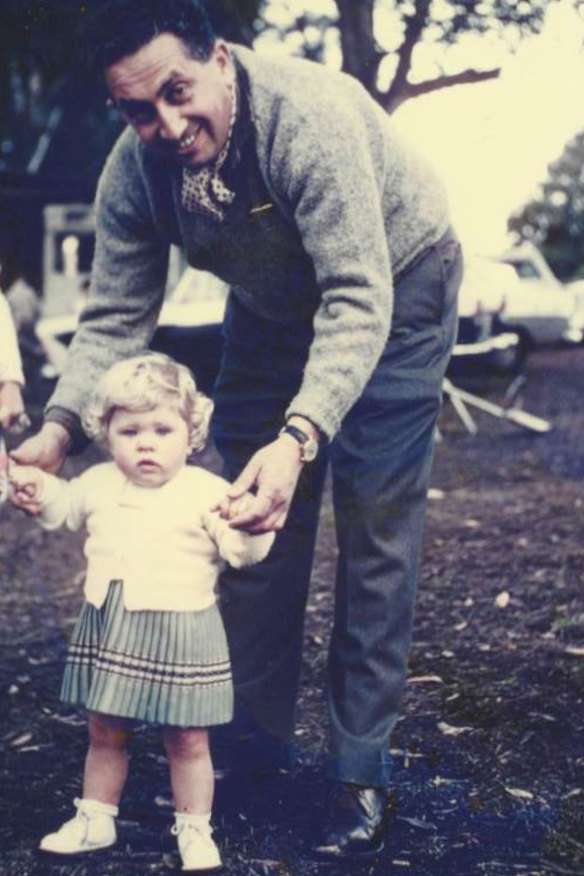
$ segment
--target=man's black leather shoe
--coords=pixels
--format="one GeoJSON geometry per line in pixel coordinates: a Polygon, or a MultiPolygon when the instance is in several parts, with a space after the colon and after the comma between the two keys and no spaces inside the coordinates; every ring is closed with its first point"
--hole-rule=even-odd
{"type": "Polygon", "coordinates": [[[322,833],[318,841],[312,848],[313,853],[320,858],[335,859],[347,859],[365,857],[376,855],[383,850],[387,823],[387,796],[382,789],[361,786],[350,783],[335,782],[332,786],[329,794],[322,833]]]}

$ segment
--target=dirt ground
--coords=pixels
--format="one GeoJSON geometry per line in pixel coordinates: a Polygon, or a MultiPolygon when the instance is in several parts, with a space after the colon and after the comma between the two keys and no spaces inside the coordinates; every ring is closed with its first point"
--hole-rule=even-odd
{"type": "MultiPolygon", "coordinates": [[[[430,502],[414,642],[403,712],[391,742],[395,765],[391,794],[391,821],[388,845],[378,861],[348,866],[313,862],[307,850],[324,801],[322,754],[326,736],[323,682],[331,610],[334,549],[330,500],[324,507],[307,621],[304,674],[297,734],[299,761],[292,769],[251,783],[218,782],[215,821],[228,872],[234,876],[312,876],[410,874],[414,876],[582,876],[584,872],[584,491],[584,347],[537,353],[527,363],[524,408],[553,421],[554,431],[538,437],[478,414],[479,435],[468,435],[449,405],[444,410],[434,476],[435,497],[430,502]]],[[[137,876],[177,872],[178,863],[169,834],[170,812],[166,765],[158,740],[149,728],[137,729],[129,783],[121,811],[120,841],[116,849],[88,862],[50,865],[33,855],[38,837],[70,815],[71,798],[77,794],[86,737],[82,717],[59,706],[57,696],[66,642],[80,602],[81,564],[80,537],[66,533],[45,534],[30,520],[5,507],[0,520],[0,749],[0,876],[137,876]]],[[[504,380],[475,381],[472,388],[500,399],[504,380]]]]}

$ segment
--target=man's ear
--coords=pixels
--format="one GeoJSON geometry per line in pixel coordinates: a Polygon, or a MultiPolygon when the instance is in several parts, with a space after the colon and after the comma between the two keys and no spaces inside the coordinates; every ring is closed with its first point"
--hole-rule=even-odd
{"type": "Polygon", "coordinates": [[[215,43],[212,56],[222,71],[226,71],[231,68],[232,62],[232,56],[229,47],[225,41],[219,38],[215,43]]]}

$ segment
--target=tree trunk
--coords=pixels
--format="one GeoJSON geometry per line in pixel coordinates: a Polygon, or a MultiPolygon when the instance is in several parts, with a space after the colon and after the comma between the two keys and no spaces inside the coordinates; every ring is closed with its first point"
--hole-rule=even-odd
{"type": "Polygon", "coordinates": [[[376,94],[376,83],[379,60],[376,50],[373,29],[373,0],[335,0],[339,13],[339,25],[343,58],[343,70],[358,79],[372,94],[376,94]]]}

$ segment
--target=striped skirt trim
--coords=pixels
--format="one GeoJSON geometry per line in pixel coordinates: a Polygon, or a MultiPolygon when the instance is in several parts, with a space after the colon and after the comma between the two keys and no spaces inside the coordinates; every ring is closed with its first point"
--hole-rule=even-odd
{"type": "Polygon", "coordinates": [[[64,702],[84,705],[90,710],[158,724],[200,727],[226,723],[231,720],[233,709],[233,690],[228,648],[223,624],[216,604],[200,612],[178,612],[126,611],[123,599],[123,583],[111,582],[105,604],[99,609],[86,603],[77,622],[69,648],[61,693],[64,702]]]}

